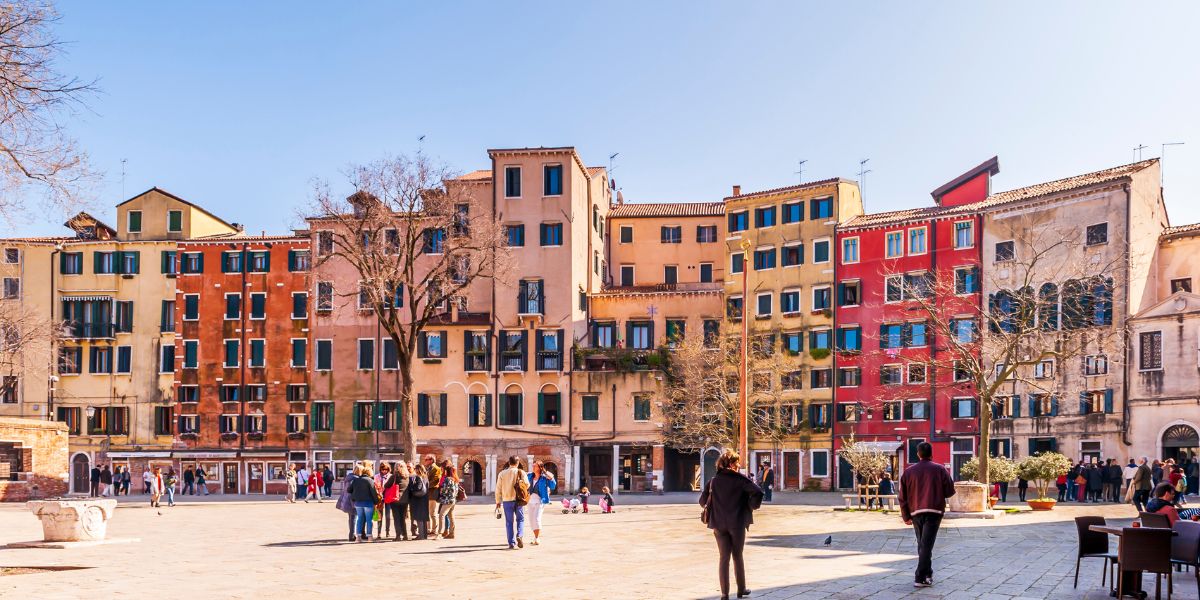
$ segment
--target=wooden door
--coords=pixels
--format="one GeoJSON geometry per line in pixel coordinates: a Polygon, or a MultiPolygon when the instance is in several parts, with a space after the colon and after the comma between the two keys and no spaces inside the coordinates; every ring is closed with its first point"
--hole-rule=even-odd
{"type": "Polygon", "coordinates": [[[248,485],[247,492],[251,494],[261,494],[265,492],[264,483],[264,470],[263,463],[259,462],[246,462],[248,477],[248,485]]]}
{"type": "Polygon", "coordinates": [[[786,489],[799,489],[800,485],[800,454],[796,452],[785,452],[783,456],[784,463],[783,468],[783,487],[786,489]]]}
{"type": "Polygon", "coordinates": [[[88,456],[83,454],[77,454],[72,460],[72,493],[88,494],[90,491],[90,462],[88,456]]]}
{"type": "Polygon", "coordinates": [[[222,489],[224,494],[235,494],[239,493],[239,463],[224,463],[222,466],[222,489]]]}

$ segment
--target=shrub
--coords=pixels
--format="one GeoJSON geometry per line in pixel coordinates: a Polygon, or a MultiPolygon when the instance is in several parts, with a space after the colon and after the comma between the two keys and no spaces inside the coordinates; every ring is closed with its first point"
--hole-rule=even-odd
{"type": "MultiPolygon", "coordinates": [[[[990,456],[988,460],[988,468],[989,474],[988,481],[982,482],[987,484],[1012,481],[1017,475],[1017,463],[1004,456],[990,456]]],[[[960,471],[962,477],[974,481],[979,481],[978,474],[978,457],[973,457],[962,465],[960,471]]]]}
{"type": "Polygon", "coordinates": [[[1023,479],[1033,482],[1040,496],[1035,500],[1051,500],[1047,495],[1047,490],[1059,476],[1067,473],[1071,467],[1071,459],[1061,454],[1053,452],[1047,452],[1023,458],[1017,465],[1017,475],[1023,479]]]}

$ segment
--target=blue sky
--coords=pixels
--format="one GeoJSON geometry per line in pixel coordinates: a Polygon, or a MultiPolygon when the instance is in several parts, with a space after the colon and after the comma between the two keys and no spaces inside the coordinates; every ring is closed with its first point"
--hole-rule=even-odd
{"type": "MultiPolygon", "coordinates": [[[[734,183],[749,191],[796,183],[797,161],[806,159],[804,178],[857,177],[860,159],[869,158],[864,197],[870,212],[930,204],[929,191],[986,158],[999,154],[1002,169],[993,186],[999,190],[1131,162],[1135,145],[1146,144],[1145,157],[1158,156],[1162,142],[1187,142],[1166,151],[1166,197],[1173,224],[1200,221],[1200,117],[1200,35],[1200,3],[1032,2],[841,2],[345,3],[104,3],[78,0],[60,3],[59,36],[72,43],[61,69],[85,77],[98,77],[103,93],[67,124],[107,176],[97,192],[96,213],[107,216],[122,197],[121,160],[126,158],[125,197],[157,184],[252,230],[285,231],[308,200],[313,177],[346,187],[340,171],[348,164],[415,150],[424,134],[423,150],[464,171],[487,166],[487,147],[575,145],[588,164],[606,165],[609,154],[620,151],[614,176],[628,201],[719,201],[734,183]]],[[[32,228],[57,233],[57,218],[32,228]]]]}

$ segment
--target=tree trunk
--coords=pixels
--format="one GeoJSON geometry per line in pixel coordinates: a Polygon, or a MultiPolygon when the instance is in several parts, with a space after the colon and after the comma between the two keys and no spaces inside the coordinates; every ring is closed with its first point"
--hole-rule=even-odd
{"type": "Polygon", "coordinates": [[[412,461],[417,459],[415,443],[415,421],[413,417],[411,398],[411,392],[413,383],[411,375],[411,364],[401,360],[399,365],[401,378],[400,400],[401,440],[406,460],[412,461]]]}
{"type": "MultiPolygon", "coordinates": [[[[989,469],[990,426],[992,403],[990,399],[985,400],[981,397],[980,407],[980,446],[977,453],[979,469],[977,478],[983,483],[990,486],[991,483],[989,469]]],[[[988,496],[991,493],[989,487],[988,496]]]]}

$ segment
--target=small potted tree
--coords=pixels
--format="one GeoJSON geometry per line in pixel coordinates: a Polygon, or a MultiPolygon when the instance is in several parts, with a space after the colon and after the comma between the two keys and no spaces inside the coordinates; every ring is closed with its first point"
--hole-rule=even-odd
{"type": "Polygon", "coordinates": [[[1017,475],[1017,463],[1004,456],[991,456],[988,460],[988,474],[987,481],[981,481],[978,471],[979,467],[978,457],[973,457],[961,466],[960,473],[963,477],[973,481],[979,481],[989,485],[989,500],[988,505],[991,509],[1000,498],[990,495],[990,486],[996,483],[1012,481],[1017,475]]]}
{"type": "Polygon", "coordinates": [[[884,470],[890,466],[890,457],[874,445],[857,441],[852,438],[838,451],[839,456],[848,463],[856,475],[862,478],[861,482],[856,482],[860,505],[865,500],[869,506],[873,501],[878,502],[878,481],[884,470]]]}
{"type": "Polygon", "coordinates": [[[1052,510],[1056,503],[1056,499],[1048,496],[1047,492],[1050,486],[1054,484],[1057,478],[1070,470],[1071,462],[1069,458],[1061,454],[1053,452],[1046,452],[1021,459],[1017,466],[1017,474],[1022,478],[1033,483],[1038,496],[1026,501],[1033,510],[1052,510]]]}

